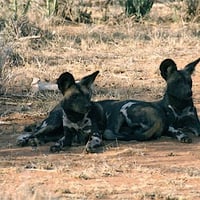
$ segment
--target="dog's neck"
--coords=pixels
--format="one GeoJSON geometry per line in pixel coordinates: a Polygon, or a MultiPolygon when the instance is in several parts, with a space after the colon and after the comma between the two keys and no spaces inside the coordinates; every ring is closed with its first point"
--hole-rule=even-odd
{"type": "Polygon", "coordinates": [[[189,107],[193,107],[194,106],[192,96],[190,99],[184,100],[179,99],[173,96],[168,94],[169,93],[166,93],[161,101],[163,106],[166,108],[164,109],[168,109],[168,108],[172,109],[178,113],[180,113],[185,109],[189,107]]]}
{"type": "Polygon", "coordinates": [[[89,134],[91,130],[91,125],[92,125],[91,121],[88,117],[87,115],[89,114],[84,114],[82,119],[81,117],[81,120],[72,121],[73,119],[68,118],[72,116],[67,115],[69,114],[67,113],[63,110],[63,126],[68,128],[69,129],[73,129],[73,131],[78,131],[76,132],[80,131],[84,133],[89,134]]]}
{"type": "Polygon", "coordinates": [[[83,120],[85,116],[85,114],[75,112],[69,109],[70,110],[67,110],[63,111],[67,114],[67,118],[72,122],[76,123],[83,120]]]}

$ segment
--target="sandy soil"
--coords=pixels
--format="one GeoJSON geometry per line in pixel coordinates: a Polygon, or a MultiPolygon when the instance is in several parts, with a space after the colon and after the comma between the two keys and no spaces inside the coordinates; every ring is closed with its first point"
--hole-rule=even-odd
{"type": "Polygon", "coordinates": [[[0,199],[128,199],[200,199],[200,192],[199,188],[200,184],[200,158],[199,154],[200,148],[200,138],[193,137],[193,144],[182,144],[170,138],[164,137],[156,141],[144,142],[140,143],[135,141],[129,142],[123,142],[117,141],[109,142],[105,142],[102,153],[94,154],[86,154],[84,151],[84,146],[77,147],[73,147],[57,154],[53,154],[49,153],[49,149],[50,143],[39,147],[35,150],[30,147],[19,148],[15,144],[16,137],[22,132],[24,126],[38,120],[44,118],[44,116],[32,116],[28,114],[22,114],[18,113],[0,119],[5,123],[1,124],[0,157],[0,182],[1,188],[0,195],[0,199]]]}

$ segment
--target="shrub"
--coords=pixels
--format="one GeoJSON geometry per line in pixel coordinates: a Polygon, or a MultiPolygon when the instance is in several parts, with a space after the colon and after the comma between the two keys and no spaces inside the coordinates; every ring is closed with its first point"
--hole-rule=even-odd
{"type": "Polygon", "coordinates": [[[186,8],[187,16],[188,20],[189,18],[190,20],[195,18],[196,19],[200,18],[200,1],[198,0],[185,0],[186,8]]]}

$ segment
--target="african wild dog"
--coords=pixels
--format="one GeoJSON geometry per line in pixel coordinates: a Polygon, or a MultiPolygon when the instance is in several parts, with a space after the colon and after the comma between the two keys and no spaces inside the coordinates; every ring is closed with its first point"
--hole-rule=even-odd
{"type": "MultiPolygon", "coordinates": [[[[107,140],[119,139],[122,140],[138,140],[142,141],[157,138],[163,135],[167,135],[178,139],[179,141],[188,143],[193,142],[187,133],[193,133],[199,137],[200,131],[200,124],[192,97],[192,81],[191,76],[196,66],[200,60],[200,58],[195,61],[187,65],[182,70],[178,70],[174,61],[170,59],[166,59],[161,63],[160,68],[161,76],[166,80],[167,86],[166,91],[162,100],[155,102],[148,102],[133,100],[117,101],[119,100],[106,100],[92,103],[91,109],[88,115],[93,122],[94,119],[94,126],[92,125],[94,131],[90,132],[95,134],[92,135],[85,148],[90,152],[94,151],[95,146],[99,146],[101,140],[97,129],[103,131],[106,124],[106,130],[104,131],[103,138],[107,140]]],[[[44,120],[42,124],[36,130],[32,135],[41,141],[45,142],[58,140],[63,134],[63,103],[56,106],[50,113],[48,118],[44,120]]],[[[63,73],[57,81],[59,90],[60,89],[64,96],[70,87],[68,73],[63,73]]],[[[59,151],[63,145],[67,145],[70,140],[72,134],[66,134],[57,144],[50,149],[53,151],[59,151]],[[65,138],[69,136],[69,140],[65,138]]],[[[17,139],[21,146],[30,139],[30,135],[23,134],[17,139]]],[[[83,142],[82,134],[77,134],[77,129],[73,133],[75,139],[83,142]]],[[[84,78],[77,84],[81,86],[85,79],[87,80],[91,75],[84,78]]],[[[89,85],[89,92],[91,93],[90,83],[89,85]]],[[[72,81],[74,85],[74,80],[72,77],[72,81]]],[[[75,112],[78,116],[80,114],[75,112]]]]}
{"type": "Polygon", "coordinates": [[[182,70],[178,70],[175,62],[171,59],[166,59],[161,63],[160,68],[161,75],[167,83],[166,91],[162,100],[155,102],[148,102],[133,100],[118,101],[116,100],[111,101],[107,100],[99,102],[107,116],[107,127],[103,135],[104,139],[111,140],[115,139],[126,140],[135,140],[144,141],[159,137],[166,134],[167,135],[176,138],[182,142],[188,143],[193,142],[187,133],[192,133],[199,137],[200,133],[200,123],[198,118],[196,109],[193,102],[192,93],[192,81],[191,76],[200,60],[200,58],[187,65],[182,70]]]}
{"type": "Polygon", "coordinates": [[[72,145],[73,140],[79,143],[83,142],[87,143],[86,148],[87,152],[95,152],[96,148],[100,146],[102,142],[101,135],[102,130],[99,130],[104,127],[105,122],[103,121],[105,118],[102,111],[99,105],[91,101],[92,90],[91,88],[94,81],[99,71],[96,71],[90,75],[82,78],[79,82],[75,82],[74,78],[71,73],[66,72],[60,75],[57,81],[58,87],[63,94],[63,98],[59,104],[50,112],[48,117],[43,121],[39,127],[37,127],[33,133],[23,134],[17,138],[17,144],[23,146],[27,144],[30,140],[33,144],[36,138],[40,143],[45,143],[51,141],[58,141],[49,149],[53,152],[60,151],[63,147],[72,145]]]}

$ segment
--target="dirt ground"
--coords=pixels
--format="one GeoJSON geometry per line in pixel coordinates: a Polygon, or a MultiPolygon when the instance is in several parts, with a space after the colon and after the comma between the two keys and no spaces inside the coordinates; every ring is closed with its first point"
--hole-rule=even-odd
{"type": "MultiPolygon", "coordinates": [[[[193,137],[193,144],[184,144],[170,138],[164,137],[156,141],[144,142],[123,142],[119,141],[105,142],[102,153],[94,154],[86,154],[84,151],[84,146],[73,147],[57,154],[53,154],[49,152],[50,143],[39,147],[36,150],[31,147],[17,147],[15,143],[16,138],[22,131],[24,126],[44,118],[44,116],[39,116],[28,114],[24,114],[14,111],[9,116],[1,117],[0,154],[0,182],[1,188],[0,195],[0,199],[74,199],[118,199],[122,200],[141,199],[168,199],[172,200],[181,199],[188,199],[195,200],[200,199],[200,157],[199,153],[200,149],[200,138],[193,137]]],[[[6,105],[11,109],[14,105],[6,105]]],[[[196,108],[200,108],[198,103],[196,108]]],[[[21,102],[18,98],[17,103],[21,102]]],[[[27,104],[31,100],[27,100],[27,104]]]]}
{"type": "MultiPolygon", "coordinates": [[[[154,100],[162,97],[166,82],[161,78],[158,68],[161,61],[166,58],[173,58],[177,63],[179,69],[200,56],[199,24],[181,21],[182,13],[178,15],[168,2],[167,6],[160,4],[153,7],[150,20],[146,22],[135,24],[129,18],[122,23],[118,23],[111,18],[107,23],[87,25],[81,24],[74,24],[54,25],[44,20],[40,23],[42,27],[55,34],[55,39],[44,44],[39,40],[32,49],[33,43],[30,38],[16,39],[16,45],[25,62],[23,66],[10,68],[5,66],[5,74],[2,73],[0,88],[3,92],[0,96],[0,200],[91,200],[95,199],[140,200],[200,200],[200,138],[193,137],[193,144],[184,144],[167,137],[163,137],[155,141],[143,142],[125,142],[119,141],[105,142],[102,153],[95,154],[86,154],[83,146],[75,146],[59,153],[53,154],[49,152],[50,143],[40,146],[36,149],[29,147],[16,147],[16,139],[23,131],[24,126],[36,122],[40,122],[61,98],[61,94],[36,95],[31,92],[30,84],[34,76],[52,82],[64,71],[68,71],[74,74],[76,79],[100,69],[100,73],[95,82],[93,99],[97,100],[110,98],[125,99],[130,98],[146,100],[154,100]]],[[[194,102],[200,116],[200,65],[198,64],[193,79],[194,102]]]]}

